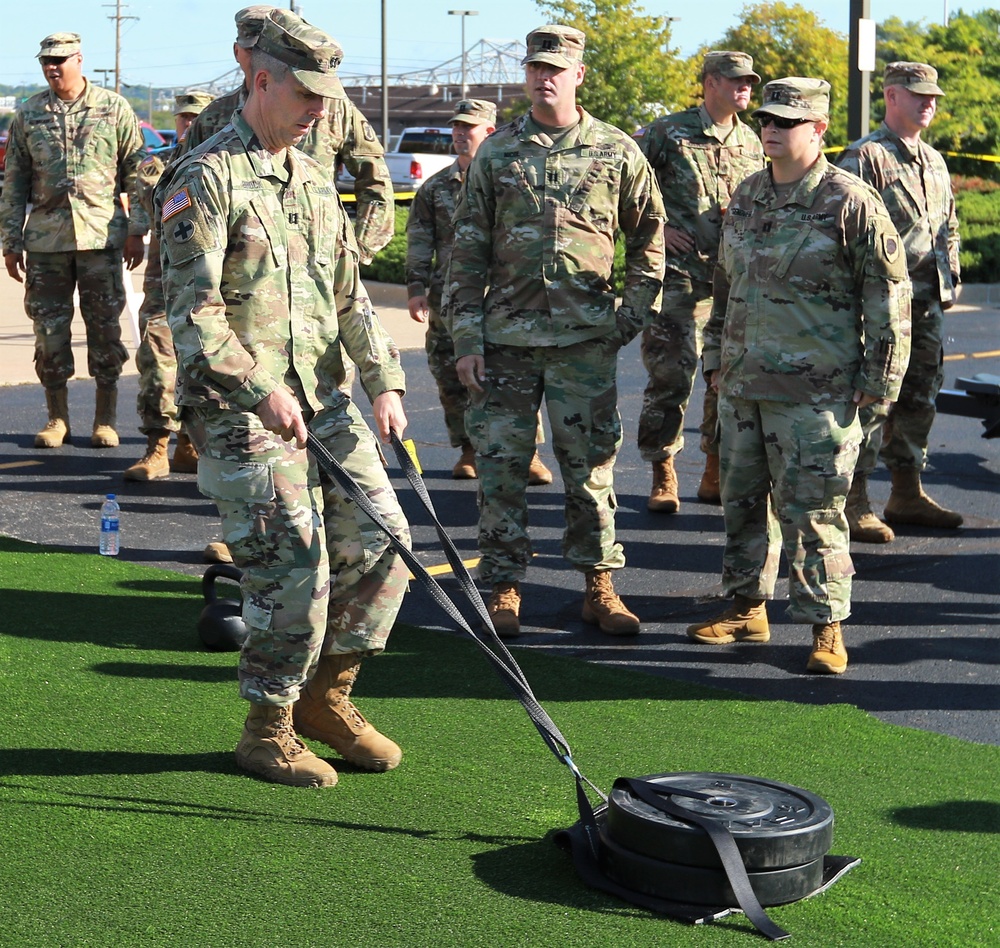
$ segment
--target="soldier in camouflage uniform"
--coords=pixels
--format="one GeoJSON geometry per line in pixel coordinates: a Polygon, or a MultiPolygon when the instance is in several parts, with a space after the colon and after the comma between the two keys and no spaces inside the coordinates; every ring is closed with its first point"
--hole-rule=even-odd
{"type": "Polygon", "coordinates": [[[863,542],[889,542],[895,538],[891,527],[875,516],[867,492],[867,482],[880,456],[891,472],[892,490],[883,513],[887,522],[956,529],[964,522],[961,514],[941,507],[922,490],[921,473],[927,462],[929,435],[935,416],[935,399],[943,383],[943,311],[953,305],[959,281],[959,229],[948,170],[942,155],[920,139],[935,115],[937,98],[944,94],[937,82],[937,71],[927,64],[894,61],[886,66],[884,77],[885,120],[879,129],[847,148],[837,163],[878,189],[903,240],[913,292],[911,357],[898,401],[885,413],[873,405],[862,414],[865,436],[847,509],[852,539],[863,542]]]}
{"type": "Polygon", "coordinates": [[[576,105],[576,89],[584,80],[584,33],[556,24],[532,31],[527,37],[526,88],[532,110],[487,138],[472,161],[455,218],[455,243],[451,260],[449,309],[459,377],[471,392],[466,427],[475,447],[480,482],[479,577],[493,588],[488,607],[500,634],[519,633],[520,584],[531,558],[525,497],[529,461],[533,453],[537,414],[543,395],[566,493],[563,555],[586,576],[582,618],[612,635],[637,634],[640,623],[614,592],[610,572],[624,567],[624,554],[614,532],[613,466],[623,437],[617,407],[616,371],[618,351],[651,321],[663,278],[663,207],[656,181],[634,140],[618,129],[599,121],[576,105]],[[623,301],[616,313],[611,274],[616,234],[620,230],[625,238],[626,274],[623,301]]]}
{"type": "Polygon", "coordinates": [[[11,127],[6,160],[6,180],[0,204],[0,232],[6,269],[12,278],[25,284],[25,308],[34,325],[36,371],[45,391],[49,421],[35,437],[35,447],[58,448],[71,436],[66,385],[74,373],[71,332],[74,287],[80,291],[80,307],[87,333],[89,374],[96,379],[97,393],[91,445],[112,448],[120,443],[116,431],[117,383],[127,356],[118,322],[126,302],[122,261],[132,270],[142,262],[148,221],[135,194],[136,173],[145,151],[137,116],[124,98],[90,83],[83,75],[80,37],[74,33],[55,33],[43,39],[38,55],[49,89],[31,97],[18,108],[11,127]],[[122,190],[129,191],[131,211],[127,217],[120,196],[122,190]]]}
{"type": "Polygon", "coordinates": [[[292,148],[324,114],[326,98],[337,96],[335,43],[325,34],[286,11],[275,10],[266,21],[252,55],[250,92],[245,107],[209,144],[176,163],[163,177],[155,196],[168,318],[178,358],[178,403],[200,455],[198,481],[203,493],[216,501],[235,563],[243,569],[243,617],[250,630],[239,663],[240,693],[252,704],[236,754],[238,766],[276,782],[302,786],[329,786],[337,781],[335,769],[311,753],[295,732],[324,742],[357,766],[384,771],[399,764],[401,749],[367,722],[348,698],[362,658],[382,651],[407,586],[408,570],[377,527],[318,468],[305,449],[307,429],[317,435],[355,478],[399,538],[408,543],[408,527],[380,459],[377,442],[350,398],[339,389],[344,377],[342,345],[356,362],[383,441],[407,425],[401,402],[404,381],[397,350],[372,311],[358,271],[359,252],[350,223],[323,166],[292,148]]]}
{"type": "MultiPolygon", "coordinates": [[[[711,51],[704,56],[702,72],[704,103],[659,119],[647,128],[639,143],[657,176],[667,215],[665,231],[666,264],[662,308],[654,323],[643,332],[641,347],[643,361],[649,375],[638,426],[638,446],[642,457],[653,465],[653,485],[647,506],[653,512],[674,513],[681,507],[674,458],[684,447],[683,427],[685,411],[691,395],[702,346],[702,335],[711,311],[713,277],[723,214],[737,185],[749,175],[764,168],[764,156],[757,135],[737,117],[748,106],[753,85],[760,82],[750,55],[735,51],[711,51]]],[[[719,503],[717,424],[717,396],[710,387],[704,397],[701,444],[707,462],[697,495],[704,502],[719,503]]]]}
{"type": "MultiPolygon", "coordinates": [[[[463,99],[458,102],[450,122],[457,159],[452,165],[436,173],[416,192],[407,220],[407,249],[406,266],[409,314],[415,321],[428,323],[425,344],[430,371],[436,382],[451,445],[462,452],[451,473],[454,479],[473,479],[477,477],[474,450],[466,433],[464,416],[468,403],[468,393],[456,374],[454,346],[442,312],[442,296],[454,237],[453,216],[466,171],[482,141],[495,130],[496,105],[485,100],[463,99]]],[[[529,469],[529,484],[551,483],[552,477],[535,451],[529,469]]]]}
{"type": "MultiPolygon", "coordinates": [[[[124,471],[125,480],[146,481],[168,477],[171,470],[181,473],[194,473],[197,469],[197,454],[185,432],[181,430],[174,395],[176,376],[176,358],[164,307],[158,242],[154,232],[151,238],[143,285],[143,300],[138,316],[141,338],[136,357],[139,379],[137,409],[140,419],[140,431],[147,436],[147,450],[143,457],[124,471]],[[177,443],[172,461],[168,461],[167,448],[171,432],[177,432],[177,443]]],[[[182,142],[190,123],[214,98],[208,93],[198,89],[175,95],[174,117],[178,143],[182,142]]],[[[153,191],[170,159],[170,154],[162,156],[151,155],[139,167],[138,188],[144,210],[151,215],[153,191]]]]}
{"type": "Polygon", "coordinates": [[[790,617],[813,625],[813,646],[806,669],[819,673],[842,673],[848,665],[840,623],[850,614],[852,563],[844,508],[861,439],[860,408],[897,398],[908,356],[909,287],[901,241],[875,189],[828,163],[821,151],[828,118],[830,85],[822,79],[792,77],[767,83],[758,115],[770,167],[747,178],[733,196],[724,220],[711,320],[705,334],[703,360],[706,377],[719,391],[721,491],[727,537],[723,569],[723,591],[736,599],[732,607],[716,617],[689,627],[688,636],[699,643],[766,642],[770,636],[765,601],[773,598],[782,540],[789,565],[790,617]]]}
{"type": "MultiPolygon", "coordinates": [[[[394,199],[390,175],[384,159],[384,149],[371,125],[347,97],[340,85],[337,96],[327,102],[325,116],[315,123],[309,134],[297,147],[321,163],[333,178],[342,163],[354,177],[355,211],[355,230],[363,264],[370,263],[376,253],[388,244],[394,233],[394,199]]],[[[197,147],[228,124],[235,110],[242,107],[249,91],[246,79],[240,87],[215,100],[193,123],[181,148],[182,154],[197,147]]],[[[256,5],[244,8],[236,14],[237,38],[234,44],[234,55],[246,75],[248,69],[250,52],[255,44],[265,18],[276,6],[256,5]]],[[[337,58],[342,59],[342,49],[337,58]]]]}

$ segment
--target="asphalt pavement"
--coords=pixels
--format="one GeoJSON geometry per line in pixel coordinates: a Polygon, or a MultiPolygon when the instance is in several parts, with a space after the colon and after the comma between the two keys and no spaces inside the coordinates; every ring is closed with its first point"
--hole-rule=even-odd
{"type": "MultiPolygon", "coordinates": [[[[535,558],[523,589],[523,635],[515,644],[766,698],[819,704],[850,703],[894,724],[941,732],[972,741],[1000,744],[1000,440],[983,440],[978,420],[940,414],[933,431],[926,486],[937,500],[965,514],[965,525],[956,532],[900,527],[895,543],[855,547],[854,613],[844,629],[852,664],[843,676],[821,677],[803,674],[811,639],[808,627],[787,622],[780,601],[771,605],[772,639],[768,645],[699,646],[686,639],[685,626],[715,610],[724,537],[721,509],[698,502],[695,495],[702,466],[693,409],[687,432],[689,446],[678,458],[682,506],[675,516],[655,515],[645,509],[651,473],[634,446],[644,378],[637,342],[620,355],[620,406],[626,437],[616,468],[617,526],[629,566],[615,577],[616,587],[643,622],[643,632],[633,640],[613,639],[580,622],[582,577],[567,567],[560,554],[564,520],[561,483],[529,490],[535,558]]],[[[137,386],[134,365],[121,380],[118,449],[95,450],[88,445],[95,387],[83,376],[69,383],[73,444],[51,452],[33,448],[33,435],[44,422],[44,399],[31,365],[31,330],[21,304],[21,287],[3,275],[0,290],[0,533],[97,557],[98,511],[105,492],[117,492],[122,508],[122,559],[198,575],[205,569],[200,552],[218,531],[214,506],[199,495],[193,474],[145,484],[125,482],[120,473],[144,452],[133,409],[137,386]]],[[[409,426],[435,507],[465,558],[475,558],[476,482],[454,482],[449,475],[457,454],[448,444],[440,408],[422,348],[422,328],[409,319],[400,287],[375,286],[370,289],[380,315],[403,351],[409,426]]],[[[1000,374],[1000,289],[971,286],[946,318],[946,387],[977,373],[1000,374]]],[[[414,529],[414,548],[425,566],[445,563],[435,534],[406,481],[393,477],[414,529]]],[[[451,622],[415,583],[401,611],[401,622],[450,630],[451,622]]],[[[877,504],[888,499],[888,473],[880,469],[870,488],[877,504]]],[[[442,584],[457,597],[458,582],[444,574],[442,584]]],[[[77,348],[79,373],[86,373],[83,346],[77,348]]],[[[555,470],[552,451],[543,444],[542,457],[555,470]]],[[[700,381],[691,405],[700,406],[700,381]]],[[[125,316],[125,343],[133,342],[125,316]]],[[[705,726],[727,727],[724,719],[705,726]]]]}

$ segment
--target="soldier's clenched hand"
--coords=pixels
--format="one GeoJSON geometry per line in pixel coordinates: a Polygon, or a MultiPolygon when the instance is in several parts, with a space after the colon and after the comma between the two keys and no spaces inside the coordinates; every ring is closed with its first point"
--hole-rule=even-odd
{"type": "Polygon", "coordinates": [[[467,355],[458,359],[456,363],[456,371],[459,379],[464,386],[481,393],[483,389],[480,383],[486,379],[485,362],[483,355],[467,355]]]}
{"type": "Polygon", "coordinates": [[[305,449],[307,442],[307,430],[300,406],[295,397],[287,389],[279,388],[273,391],[256,405],[254,410],[267,430],[279,435],[285,441],[295,440],[298,449],[305,449]]]}
{"type": "Polygon", "coordinates": [[[23,253],[9,252],[4,252],[4,264],[10,276],[18,282],[23,282],[23,278],[20,274],[25,271],[24,258],[23,253]]]}

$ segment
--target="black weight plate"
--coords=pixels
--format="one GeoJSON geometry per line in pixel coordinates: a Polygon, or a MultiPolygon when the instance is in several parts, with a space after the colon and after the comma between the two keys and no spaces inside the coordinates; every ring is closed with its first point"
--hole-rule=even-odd
{"type": "MultiPolygon", "coordinates": [[[[700,905],[719,905],[739,907],[724,871],[667,862],[629,851],[612,840],[602,831],[600,835],[600,862],[602,870],[610,879],[631,890],[669,900],[700,905]]],[[[747,873],[752,888],[762,906],[780,905],[801,899],[816,891],[823,884],[823,861],[822,857],[803,865],[747,873]]]]}
{"type": "MultiPolygon", "coordinates": [[[[729,774],[688,772],[636,778],[656,786],[672,786],[712,794],[712,803],[670,793],[671,802],[698,815],[713,819],[730,829],[748,871],[776,869],[809,864],[825,855],[832,845],[834,817],[831,807],[821,797],[800,788],[760,778],[729,774]]],[[[611,839],[628,850],[671,863],[721,869],[721,863],[710,839],[703,830],[660,811],[633,796],[625,787],[614,787],[608,802],[606,831],[611,839]]]]}

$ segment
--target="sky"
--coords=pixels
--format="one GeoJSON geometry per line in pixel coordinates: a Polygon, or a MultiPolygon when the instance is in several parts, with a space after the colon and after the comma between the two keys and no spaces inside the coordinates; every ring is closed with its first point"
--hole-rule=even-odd
{"type": "MultiPolygon", "coordinates": [[[[122,21],[122,81],[135,86],[182,87],[206,84],[232,70],[233,14],[248,0],[121,0],[121,15],[139,18],[122,21]]],[[[2,51],[0,55],[0,85],[41,84],[41,72],[35,56],[42,38],[52,32],[73,31],[83,36],[84,72],[99,82],[104,78],[94,70],[114,68],[115,28],[112,19],[115,0],[34,0],[30,12],[4,16],[2,51]]],[[[455,0],[385,0],[387,22],[387,53],[389,74],[425,69],[461,55],[461,17],[447,15],[455,0]]],[[[302,16],[333,35],[345,49],[344,75],[379,74],[381,69],[381,8],[379,2],[299,0],[302,16]],[[366,20],[351,13],[363,10],[366,20]]],[[[699,0],[696,14],[682,0],[648,0],[647,14],[681,17],[673,23],[673,44],[689,55],[705,43],[713,43],[738,20],[739,12],[749,0],[699,0]]],[[[476,0],[477,16],[465,17],[466,45],[470,48],[481,39],[500,41],[523,40],[528,31],[546,20],[533,0],[476,0]]],[[[877,22],[895,16],[907,21],[941,23],[946,10],[972,12],[998,6],[1000,2],[929,0],[870,0],[871,15],[877,22]]],[[[848,33],[849,0],[799,0],[803,6],[816,12],[827,27],[848,33]]],[[[4,0],[13,6],[20,0],[4,0]]]]}

